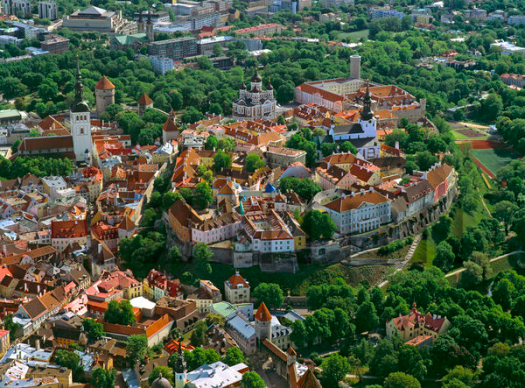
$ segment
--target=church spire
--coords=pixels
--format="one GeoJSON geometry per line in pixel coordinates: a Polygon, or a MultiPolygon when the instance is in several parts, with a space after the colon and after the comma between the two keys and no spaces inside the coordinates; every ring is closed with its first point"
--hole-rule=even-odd
{"type": "Polygon", "coordinates": [[[374,116],[374,115],[371,108],[371,97],[369,87],[369,82],[367,79],[366,86],[366,91],[363,102],[363,109],[361,113],[361,118],[366,121],[371,120],[374,116]]]}
{"type": "Polygon", "coordinates": [[[77,53],[77,70],[76,74],[75,93],[75,97],[72,104],[71,109],[72,112],[88,112],[89,108],[83,97],[83,90],[82,77],[80,72],[79,57],[77,53]]]}
{"type": "Polygon", "coordinates": [[[187,370],[183,352],[182,348],[182,344],[183,338],[179,338],[179,342],[178,357],[176,361],[174,369],[176,373],[186,373],[187,370]]]}
{"type": "Polygon", "coordinates": [[[83,97],[83,90],[82,77],[80,71],[79,61],[79,57],[77,53],[77,71],[76,75],[75,94],[75,102],[79,102],[82,101],[83,97]]]}

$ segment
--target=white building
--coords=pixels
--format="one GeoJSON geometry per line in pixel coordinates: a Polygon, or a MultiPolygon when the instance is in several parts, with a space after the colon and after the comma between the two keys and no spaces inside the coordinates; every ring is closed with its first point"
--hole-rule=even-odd
{"type": "MultiPolygon", "coordinates": [[[[176,380],[181,379],[186,383],[182,386],[199,388],[202,387],[208,387],[221,388],[232,387],[240,385],[244,373],[249,371],[249,367],[245,363],[240,363],[230,367],[222,362],[219,361],[209,365],[205,364],[191,372],[176,373],[176,380]]],[[[175,384],[177,388],[179,385],[175,384]]]]}
{"type": "Polygon", "coordinates": [[[369,191],[362,190],[361,192],[348,195],[341,197],[325,205],[324,208],[335,223],[337,227],[337,231],[342,234],[367,232],[376,229],[381,225],[391,221],[391,201],[371,188],[369,191]]]}
{"type": "Polygon", "coordinates": [[[50,20],[56,20],[58,16],[57,5],[55,1],[39,1],[38,4],[38,10],[39,18],[42,19],[46,18],[50,20]]]}
{"type": "Polygon", "coordinates": [[[264,212],[253,212],[243,217],[242,224],[243,230],[251,241],[253,251],[264,253],[278,253],[293,252],[295,249],[294,238],[289,228],[277,213],[272,209],[266,213],[264,212]]]}
{"type": "Polygon", "coordinates": [[[262,89],[262,79],[256,70],[251,79],[250,90],[247,90],[243,81],[239,94],[239,98],[232,103],[232,114],[235,119],[240,120],[251,120],[263,118],[274,118],[276,110],[276,101],[273,92],[273,87],[269,81],[265,90],[262,89]]]}
{"type": "Polygon", "coordinates": [[[152,66],[153,70],[156,74],[160,74],[163,75],[168,71],[174,70],[174,62],[171,58],[163,56],[149,56],[149,59],[152,66]]]}
{"type": "Polygon", "coordinates": [[[499,42],[490,44],[490,47],[500,47],[502,50],[502,54],[505,55],[510,55],[514,53],[520,54],[525,56],[525,47],[520,47],[515,45],[514,43],[503,41],[504,42],[499,42]]]}

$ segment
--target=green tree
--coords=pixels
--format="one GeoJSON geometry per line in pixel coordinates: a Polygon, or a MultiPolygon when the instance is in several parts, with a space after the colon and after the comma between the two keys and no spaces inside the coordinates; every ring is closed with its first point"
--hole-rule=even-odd
{"type": "Polygon", "coordinates": [[[146,335],[142,334],[140,335],[132,335],[127,338],[126,354],[128,362],[133,366],[139,361],[143,360],[147,352],[147,340],[146,335]]]}
{"type": "Polygon", "coordinates": [[[92,384],[97,388],[115,388],[116,376],[117,374],[115,369],[112,368],[108,370],[103,368],[99,367],[94,369],[92,373],[92,384]]]}
{"type": "Polygon", "coordinates": [[[214,135],[210,135],[207,139],[205,145],[205,149],[210,150],[218,149],[217,148],[218,141],[217,139],[214,135]]]}
{"type": "Polygon", "coordinates": [[[284,302],[284,298],[283,293],[279,285],[274,283],[261,283],[253,290],[253,297],[257,298],[258,302],[263,302],[270,308],[280,308],[284,302]]]}
{"type": "Polygon", "coordinates": [[[246,157],[246,171],[250,172],[250,173],[255,171],[265,166],[265,164],[263,160],[256,154],[251,154],[246,157]]]}
{"type": "Polygon", "coordinates": [[[314,198],[314,196],[322,190],[320,186],[312,180],[308,178],[302,178],[298,183],[295,191],[300,197],[309,202],[314,198]]]}
{"type": "Polygon", "coordinates": [[[379,319],[374,305],[371,301],[367,301],[360,305],[356,313],[355,322],[357,332],[360,333],[371,330],[375,329],[379,323],[379,319]]]}
{"type": "Polygon", "coordinates": [[[118,324],[127,326],[132,324],[136,319],[136,318],[133,312],[133,308],[128,300],[124,300],[120,301],[113,300],[108,303],[108,308],[104,315],[104,321],[110,323],[118,324]]]}
{"type": "Polygon", "coordinates": [[[437,223],[433,225],[432,230],[432,236],[434,240],[438,243],[442,241],[447,239],[451,229],[453,221],[448,215],[441,215],[439,218],[437,223]]]}
{"type": "Polygon", "coordinates": [[[303,217],[303,222],[301,225],[303,229],[308,235],[312,240],[318,240],[322,238],[327,239],[331,238],[336,229],[336,225],[328,214],[319,212],[318,210],[311,210],[306,213],[303,217]]]}
{"type": "Polygon", "coordinates": [[[508,234],[509,227],[512,223],[514,216],[518,210],[518,206],[507,200],[502,200],[504,201],[499,202],[494,205],[494,215],[499,221],[503,222],[505,229],[505,234],[508,234]]]}
{"type": "Polygon", "coordinates": [[[181,261],[182,260],[182,256],[178,247],[176,246],[175,246],[171,248],[170,249],[168,253],[168,258],[171,263],[177,263],[181,261]]]}
{"type": "Polygon", "coordinates": [[[322,367],[323,371],[321,377],[321,382],[323,387],[330,388],[334,388],[339,386],[339,382],[344,379],[346,375],[350,372],[350,366],[348,362],[345,358],[338,354],[332,354],[323,360],[322,367]]]}
{"type": "Polygon", "coordinates": [[[105,335],[104,329],[102,324],[92,319],[88,318],[87,318],[83,320],[83,326],[84,330],[88,333],[88,338],[90,342],[94,342],[101,338],[105,335]]]}
{"type": "Polygon", "coordinates": [[[227,349],[224,357],[222,361],[226,364],[230,366],[232,366],[241,363],[247,363],[247,361],[242,351],[237,347],[232,347],[228,349],[227,349]]]}
{"type": "Polygon", "coordinates": [[[215,172],[219,172],[223,169],[227,169],[231,167],[232,161],[231,162],[231,157],[223,151],[219,150],[214,157],[214,159],[213,168],[215,172]]]}
{"type": "Polygon", "coordinates": [[[304,324],[302,320],[297,320],[293,322],[292,327],[292,333],[290,334],[290,338],[295,345],[300,348],[306,345],[308,341],[307,342],[308,337],[308,333],[304,324]]]}
{"type": "Polygon", "coordinates": [[[502,307],[504,311],[508,311],[511,307],[512,303],[512,297],[515,290],[514,286],[509,279],[503,278],[497,282],[493,289],[493,298],[494,302],[498,304],[502,307]]]}
{"type": "Polygon", "coordinates": [[[154,381],[161,375],[169,381],[172,386],[174,385],[174,374],[172,368],[170,368],[166,366],[158,366],[153,369],[148,378],[148,381],[150,385],[151,386],[153,382],[154,381]]]}
{"type": "Polygon", "coordinates": [[[77,381],[83,373],[83,369],[80,363],[80,358],[75,352],[68,350],[60,349],[55,352],[53,357],[56,364],[67,368],[72,370],[73,374],[73,380],[77,381]]]}
{"type": "Polygon", "coordinates": [[[434,259],[433,264],[439,268],[445,273],[449,271],[453,267],[454,259],[455,261],[455,256],[451,246],[448,242],[442,241],[437,245],[435,258],[434,259]]]}
{"type": "Polygon", "coordinates": [[[406,374],[402,372],[396,372],[390,374],[385,380],[383,386],[385,388],[420,388],[421,386],[418,380],[414,377],[410,375],[406,374]]]}
{"type": "Polygon", "coordinates": [[[241,384],[242,388],[265,388],[266,386],[265,382],[264,381],[257,373],[253,371],[249,371],[249,372],[244,373],[241,380],[241,384]]]}
{"type": "Polygon", "coordinates": [[[494,121],[500,114],[503,108],[503,104],[501,96],[496,94],[492,93],[485,98],[480,101],[481,106],[480,107],[480,111],[484,119],[488,121],[494,121]]]}
{"type": "Polygon", "coordinates": [[[200,347],[199,347],[194,350],[190,352],[185,350],[184,357],[187,363],[188,370],[193,370],[198,368],[203,365],[208,364],[208,365],[215,362],[219,361],[220,357],[218,353],[212,348],[206,350],[200,347]]]}
{"type": "Polygon", "coordinates": [[[207,244],[203,243],[197,243],[193,249],[193,256],[197,261],[197,269],[198,273],[202,278],[206,278],[210,276],[212,272],[212,267],[211,269],[210,261],[213,256],[213,252],[212,251],[207,244]]]}
{"type": "Polygon", "coordinates": [[[4,316],[3,323],[3,327],[4,329],[9,331],[10,333],[10,340],[13,341],[17,338],[19,329],[20,329],[20,325],[18,323],[14,322],[13,321],[13,314],[7,314],[4,316]]]}
{"type": "Polygon", "coordinates": [[[213,200],[213,196],[212,189],[208,183],[204,182],[201,182],[196,185],[195,189],[194,198],[195,204],[201,209],[206,209],[213,200]]]}

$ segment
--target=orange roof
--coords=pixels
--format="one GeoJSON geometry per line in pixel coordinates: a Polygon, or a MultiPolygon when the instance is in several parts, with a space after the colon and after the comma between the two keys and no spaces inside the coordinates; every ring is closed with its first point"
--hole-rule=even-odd
{"type": "Polygon", "coordinates": [[[135,223],[133,222],[129,216],[126,216],[123,221],[119,224],[119,229],[126,230],[130,230],[136,227],[135,223]]]}
{"type": "Polygon", "coordinates": [[[230,289],[237,289],[239,284],[243,286],[243,288],[249,288],[249,286],[247,282],[245,281],[243,277],[238,274],[235,274],[228,279],[230,289]]]}
{"type": "Polygon", "coordinates": [[[85,219],[80,220],[54,221],[51,222],[51,238],[67,238],[84,237],[88,234],[88,229],[87,224],[85,219]]]}
{"type": "Polygon", "coordinates": [[[149,105],[153,104],[153,100],[145,93],[143,93],[138,102],[139,105],[149,105]]]}
{"type": "Polygon", "coordinates": [[[272,317],[269,311],[264,302],[262,302],[257,311],[254,317],[255,317],[256,320],[263,321],[268,322],[266,321],[271,321],[272,317]]]}
{"type": "Polygon", "coordinates": [[[454,168],[450,165],[444,164],[432,169],[432,170],[427,173],[427,179],[432,186],[434,189],[442,183],[445,182],[448,177],[454,168]]]}
{"type": "Polygon", "coordinates": [[[98,82],[96,86],[95,85],[95,89],[104,90],[110,90],[115,89],[115,87],[109,79],[105,76],[103,76],[98,82]]]}
{"type": "Polygon", "coordinates": [[[341,197],[325,205],[325,207],[340,213],[348,211],[359,208],[363,203],[377,204],[389,201],[389,199],[375,191],[368,191],[364,192],[356,193],[352,195],[348,195],[344,198],[341,197]]]}
{"type": "Polygon", "coordinates": [[[172,119],[170,118],[168,118],[164,124],[163,123],[162,130],[165,132],[178,132],[178,129],[176,125],[172,119]]]}

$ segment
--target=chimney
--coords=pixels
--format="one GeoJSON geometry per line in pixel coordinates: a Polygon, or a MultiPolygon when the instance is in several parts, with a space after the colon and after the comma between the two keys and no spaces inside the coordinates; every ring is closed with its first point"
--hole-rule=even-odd
{"type": "Polygon", "coordinates": [[[98,245],[98,254],[101,254],[102,250],[102,245],[100,242],[98,245]]]}
{"type": "Polygon", "coordinates": [[[395,141],[395,149],[399,149],[399,141],[395,141]]]}

